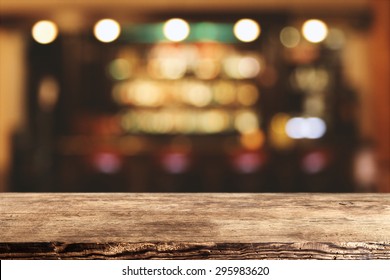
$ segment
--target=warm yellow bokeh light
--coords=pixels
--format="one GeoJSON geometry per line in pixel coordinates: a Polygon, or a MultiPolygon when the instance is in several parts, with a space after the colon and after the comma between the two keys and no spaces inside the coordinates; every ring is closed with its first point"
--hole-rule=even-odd
{"type": "Polygon", "coordinates": [[[212,100],[212,93],[210,88],[203,84],[199,83],[199,84],[195,82],[186,94],[185,98],[188,103],[194,106],[199,107],[203,107],[208,105],[212,100]]]}
{"type": "Polygon", "coordinates": [[[171,41],[177,42],[182,41],[187,38],[190,32],[190,27],[188,23],[182,19],[176,18],[168,20],[168,21],[164,24],[163,31],[166,38],[171,41]]]}
{"type": "Polygon", "coordinates": [[[258,130],[259,124],[259,122],[258,117],[255,112],[247,110],[243,110],[243,111],[237,113],[235,117],[234,123],[235,129],[241,133],[250,133],[254,131],[258,130]]]}
{"type": "Polygon", "coordinates": [[[115,40],[119,37],[121,30],[119,23],[114,20],[110,19],[103,19],[96,23],[94,27],[94,34],[97,39],[102,42],[107,43],[111,42],[115,40]]]}
{"type": "Polygon", "coordinates": [[[280,40],[284,47],[285,46],[287,48],[293,48],[297,46],[298,46],[301,37],[299,31],[295,28],[290,26],[286,26],[288,27],[283,28],[280,34],[280,40]]]}
{"type": "Polygon", "coordinates": [[[257,101],[259,97],[259,93],[257,88],[255,85],[251,84],[247,83],[249,84],[243,84],[238,86],[237,89],[237,101],[238,101],[240,105],[247,106],[253,106],[257,101]]]}
{"type": "Polygon", "coordinates": [[[109,65],[108,70],[112,78],[114,78],[116,80],[123,80],[128,79],[131,73],[131,67],[129,63],[126,59],[120,58],[113,60],[109,65]]]}
{"type": "Polygon", "coordinates": [[[199,116],[200,124],[201,131],[207,133],[219,133],[226,129],[228,124],[228,115],[224,112],[220,110],[208,110],[210,111],[206,111],[199,116]]]}
{"type": "Polygon", "coordinates": [[[256,21],[249,19],[242,19],[235,23],[233,31],[234,31],[234,34],[240,41],[245,42],[251,42],[255,40],[259,37],[260,33],[261,30],[259,25],[256,21]]]}
{"type": "Polygon", "coordinates": [[[233,83],[226,81],[220,81],[215,84],[214,89],[214,98],[216,102],[222,105],[230,105],[234,103],[236,98],[236,90],[233,83]]]}
{"type": "Polygon", "coordinates": [[[57,25],[53,22],[45,20],[37,22],[33,27],[32,30],[32,35],[35,41],[36,41],[41,44],[48,44],[54,41],[56,38],[58,34],[58,30],[57,25]]]}
{"type": "Polygon", "coordinates": [[[259,61],[255,58],[250,56],[245,56],[247,57],[243,57],[239,60],[238,69],[239,73],[242,78],[245,79],[255,78],[260,72],[260,65],[259,61]]]}
{"type": "Polygon", "coordinates": [[[287,114],[283,113],[278,113],[272,118],[271,122],[271,126],[272,132],[278,134],[283,135],[287,135],[285,131],[285,128],[288,121],[291,117],[287,114]]]}
{"type": "Polygon", "coordinates": [[[328,32],[328,28],[326,24],[323,21],[315,19],[310,19],[312,20],[308,20],[303,24],[302,31],[303,35],[307,41],[314,43],[318,43],[324,40],[327,36],[328,32]]]}
{"type": "Polygon", "coordinates": [[[294,143],[293,139],[290,138],[287,134],[285,130],[286,125],[288,121],[288,120],[292,117],[287,114],[283,113],[279,113],[272,117],[271,122],[271,128],[269,132],[269,136],[270,144],[276,148],[281,149],[287,149],[292,147],[294,143]]]}
{"type": "Polygon", "coordinates": [[[134,104],[138,105],[139,106],[152,107],[156,107],[160,106],[163,102],[163,95],[160,88],[154,84],[146,81],[139,81],[139,82],[135,84],[135,86],[134,91],[129,93],[132,93],[132,97],[134,104]]]}
{"type": "Polygon", "coordinates": [[[185,60],[178,57],[177,58],[173,57],[168,57],[164,59],[160,59],[158,63],[159,63],[158,69],[160,73],[159,73],[161,77],[174,80],[175,79],[179,79],[183,77],[184,76],[187,69],[187,65],[185,60]]]}
{"type": "Polygon", "coordinates": [[[240,142],[243,147],[250,150],[255,150],[259,149],[264,145],[265,139],[264,133],[260,130],[255,130],[255,131],[247,133],[242,134],[240,137],[240,142]]]}

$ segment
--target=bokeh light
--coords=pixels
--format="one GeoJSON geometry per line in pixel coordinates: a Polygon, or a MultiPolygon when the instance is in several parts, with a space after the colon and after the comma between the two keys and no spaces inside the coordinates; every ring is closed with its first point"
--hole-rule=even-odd
{"type": "Polygon", "coordinates": [[[163,102],[163,97],[160,88],[155,84],[149,81],[142,81],[142,80],[137,82],[132,86],[128,92],[129,96],[135,104],[139,106],[154,107],[160,106],[163,102]]]}
{"type": "Polygon", "coordinates": [[[40,21],[35,24],[34,25],[32,29],[32,35],[35,41],[41,44],[48,44],[54,41],[56,38],[58,34],[58,28],[56,24],[54,22],[46,20],[42,20],[44,21],[40,21]]]}
{"type": "Polygon", "coordinates": [[[259,126],[259,122],[258,117],[255,112],[248,110],[244,110],[240,111],[236,114],[234,123],[236,130],[240,132],[241,133],[249,133],[258,130],[259,126]]]}
{"type": "MultiPolygon", "coordinates": [[[[233,126],[232,117],[227,110],[219,109],[207,109],[201,110],[197,109],[173,108],[168,109],[152,110],[148,108],[140,108],[126,111],[121,114],[121,126],[124,131],[129,132],[138,132],[156,134],[169,134],[173,133],[188,134],[207,134],[220,133],[226,131],[233,131],[233,126]]],[[[257,128],[254,128],[250,131],[255,132],[257,128]]]]}
{"type": "Polygon", "coordinates": [[[256,150],[261,148],[264,144],[265,140],[265,136],[262,130],[255,130],[255,131],[247,133],[242,134],[240,137],[240,142],[243,147],[249,150],[256,150]]]}
{"type": "Polygon", "coordinates": [[[235,88],[233,83],[229,81],[223,81],[223,80],[215,83],[213,87],[214,94],[214,98],[216,102],[222,105],[230,105],[235,102],[236,96],[235,88]]]}
{"type": "Polygon", "coordinates": [[[289,119],[285,128],[288,136],[293,139],[302,139],[306,138],[311,139],[316,139],[320,138],[325,134],[326,130],[326,126],[325,122],[321,119],[316,117],[305,118],[301,117],[296,117],[289,119]]]}
{"type": "Polygon", "coordinates": [[[286,149],[291,148],[293,144],[293,140],[287,135],[285,128],[288,121],[291,118],[288,114],[284,113],[277,113],[277,114],[273,116],[271,120],[270,125],[269,137],[271,145],[279,149],[286,149]]]}
{"type": "Polygon", "coordinates": [[[119,58],[114,60],[109,64],[108,70],[112,78],[116,80],[122,80],[130,78],[131,70],[130,63],[125,59],[119,58]]]}
{"type": "Polygon", "coordinates": [[[344,46],[346,42],[346,38],[345,34],[341,29],[335,28],[331,28],[325,41],[325,45],[329,48],[333,50],[337,50],[342,48],[344,46]]]}
{"type": "Polygon", "coordinates": [[[293,73],[292,72],[291,81],[293,86],[301,90],[311,92],[318,92],[323,91],[329,84],[330,80],[330,76],[325,68],[316,68],[308,66],[301,67],[297,67],[293,73]]]}
{"type": "Polygon", "coordinates": [[[238,70],[241,77],[245,79],[255,78],[260,72],[260,65],[259,61],[255,58],[250,56],[245,56],[240,59],[238,65],[238,70]]]}
{"type": "Polygon", "coordinates": [[[189,168],[190,164],[190,159],[188,155],[184,153],[178,152],[168,152],[164,154],[163,154],[161,158],[161,163],[163,168],[168,172],[174,174],[179,174],[185,172],[189,168]]]}
{"type": "Polygon", "coordinates": [[[190,32],[190,27],[188,23],[185,20],[177,18],[176,18],[168,20],[165,24],[164,23],[163,32],[166,38],[171,41],[177,42],[185,40],[188,36],[190,32]]]}
{"type": "Polygon", "coordinates": [[[271,123],[271,131],[278,134],[285,134],[285,127],[290,117],[288,114],[282,113],[278,113],[272,118],[271,123]]]}
{"type": "Polygon", "coordinates": [[[301,37],[299,31],[295,28],[290,26],[286,26],[288,27],[283,28],[280,34],[280,40],[284,47],[285,46],[287,48],[293,48],[297,46],[298,46],[301,37]]]}
{"type": "Polygon", "coordinates": [[[233,166],[239,173],[248,174],[256,172],[260,168],[264,161],[263,157],[258,153],[257,152],[249,151],[244,151],[240,153],[239,153],[233,157],[233,166]]]}
{"type": "Polygon", "coordinates": [[[243,42],[251,42],[255,40],[259,37],[261,30],[259,24],[255,21],[251,19],[242,19],[235,23],[233,31],[236,38],[243,42]]]}
{"type": "Polygon", "coordinates": [[[197,107],[203,107],[208,105],[212,100],[212,94],[211,90],[208,86],[201,83],[193,83],[192,87],[191,87],[187,93],[186,97],[186,101],[190,104],[197,107]]]}
{"type": "Polygon", "coordinates": [[[41,109],[45,111],[51,111],[56,106],[59,96],[60,89],[57,81],[54,77],[50,76],[47,76],[42,79],[39,85],[38,96],[38,102],[40,106],[41,109]]]}
{"type": "Polygon", "coordinates": [[[215,59],[207,58],[205,59],[201,59],[198,61],[194,70],[194,73],[198,78],[203,79],[215,79],[218,75],[220,71],[220,66],[215,59]]]}
{"type": "Polygon", "coordinates": [[[300,139],[305,138],[306,134],[307,134],[309,129],[306,123],[304,118],[300,117],[294,117],[296,118],[291,118],[287,123],[285,128],[288,136],[294,139],[300,139]]]}
{"type": "Polygon", "coordinates": [[[205,112],[201,114],[199,119],[200,121],[200,131],[207,133],[217,133],[221,132],[227,128],[229,120],[227,113],[221,110],[216,109],[214,110],[210,110],[205,112]]]}
{"type": "Polygon", "coordinates": [[[237,88],[237,101],[238,101],[240,105],[246,106],[250,106],[255,105],[259,97],[259,92],[257,88],[254,84],[247,83],[247,84],[238,85],[237,88]]]}
{"type": "Polygon", "coordinates": [[[92,163],[95,168],[100,172],[108,174],[111,174],[119,172],[122,166],[122,161],[120,157],[116,154],[107,152],[99,152],[101,153],[96,153],[92,158],[92,163]]]}
{"type": "Polygon", "coordinates": [[[239,70],[239,66],[241,59],[242,58],[238,55],[234,54],[235,55],[231,55],[224,59],[223,64],[223,69],[227,76],[234,79],[241,79],[242,77],[239,70]]]}
{"type": "Polygon", "coordinates": [[[169,133],[173,131],[174,122],[173,115],[167,111],[165,110],[161,110],[163,111],[159,111],[154,114],[150,116],[151,120],[150,123],[152,131],[156,133],[161,134],[169,133]]]}
{"type": "Polygon", "coordinates": [[[115,40],[119,37],[121,30],[119,23],[114,20],[110,19],[102,19],[95,24],[94,29],[94,34],[97,39],[102,42],[107,43],[111,42],[115,40]]]}
{"type": "Polygon", "coordinates": [[[316,117],[311,117],[306,119],[307,125],[309,128],[308,132],[307,133],[306,138],[312,139],[316,139],[320,138],[325,134],[326,130],[326,126],[325,122],[321,119],[316,117]]]}
{"type": "Polygon", "coordinates": [[[301,166],[304,172],[308,173],[309,174],[314,174],[318,173],[322,171],[327,167],[328,163],[328,159],[326,155],[323,151],[314,151],[307,153],[302,159],[301,166]]]}
{"type": "Polygon", "coordinates": [[[353,172],[354,178],[357,184],[362,188],[372,187],[376,181],[378,170],[377,162],[375,156],[375,151],[371,148],[367,147],[363,147],[358,150],[355,156],[353,166],[353,172]]]}
{"type": "Polygon", "coordinates": [[[302,31],[303,35],[307,41],[314,43],[318,43],[324,40],[327,36],[328,32],[328,28],[326,24],[323,21],[315,19],[310,19],[312,20],[308,20],[303,24],[302,31]]]}
{"type": "Polygon", "coordinates": [[[187,69],[187,65],[185,60],[179,58],[171,57],[167,57],[167,58],[159,60],[159,69],[161,77],[174,80],[182,78],[184,76],[187,69]]]}

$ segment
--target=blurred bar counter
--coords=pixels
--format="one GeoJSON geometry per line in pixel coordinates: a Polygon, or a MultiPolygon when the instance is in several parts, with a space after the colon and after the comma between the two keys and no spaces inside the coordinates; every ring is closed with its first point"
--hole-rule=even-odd
{"type": "Polygon", "coordinates": [[[126,194],[122,193],[110,194],[24,194],[6,193],[0,195],[0,259],[7,259],[390,259],[390,195],[384,194],[210,194],[126,194]]]}
{"type": "Polygon", "coordinates": [[[46,0],[3,0],[0,9],[0,192],[134,192],[216,191],[229,192],[390,192],[389,111],[390,41],[389,22],[390,0],[308,0],[242,1],[196,0],[120,1],[63,1],[59,4],[46,0]],[[114,37],[107,41],[94,30],[105,18],[115,25],[114,37]],[[237,24],[249,20],[255,32],[250,40],[243,38],[237,24]],[[184,37],[175,38],[166,26],[173,21],[185,28],[184,37]],[[310,26],[319,27],[322,32],[310,32],[310,26]],[[321,38],[312,37],[321,33],[321,38]]]}

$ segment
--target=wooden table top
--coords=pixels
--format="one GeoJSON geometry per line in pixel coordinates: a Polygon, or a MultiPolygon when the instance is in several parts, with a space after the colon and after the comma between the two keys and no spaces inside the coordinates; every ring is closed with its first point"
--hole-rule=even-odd
{"type": "Polygon", "coordinates": [[[0,258],[122,258],[133,259],[156,258],[214,258],[235,259],[239,258],[276,259],[306,258],[325,259],[390,259],[390,194],[281,194],[191,193],[107,193],[101,194],[59,193],[1,193],[0,198],[0,258]]]}

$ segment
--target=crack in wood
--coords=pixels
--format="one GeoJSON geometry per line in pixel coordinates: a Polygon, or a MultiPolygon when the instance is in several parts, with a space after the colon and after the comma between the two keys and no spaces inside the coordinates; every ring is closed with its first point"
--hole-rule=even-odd
{"type": "Polygon", "coordinates": [[[44,242],[40,243],[0,243],[0,259],[58,259],[352,259],[390,259],[390,243],[383,242],[375,243],[328,243],[313,242],[305,243],[204,243],[151,242],[145,243],[73,243],[44,242]]]}

